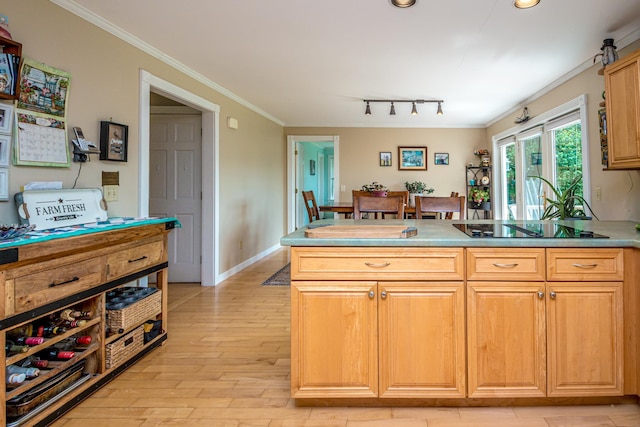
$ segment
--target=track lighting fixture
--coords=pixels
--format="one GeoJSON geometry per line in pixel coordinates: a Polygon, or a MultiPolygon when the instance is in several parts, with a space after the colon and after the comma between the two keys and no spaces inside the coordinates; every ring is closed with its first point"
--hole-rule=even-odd
{"type": "Polygon", "coordinates": [[[437,103],[437,115],[443,115],[442,104],[445,100],[428,100],[422,99],[408,100],[374,99],[366,99],[362,101],[366,103],[365,115],[371,115],[370,103],[390,103],[390,115],[396,115],[395,107],[395,103],[412,103],[411,115],[417,115],[418,113],[416,104],[433,103],[437,103]]]}

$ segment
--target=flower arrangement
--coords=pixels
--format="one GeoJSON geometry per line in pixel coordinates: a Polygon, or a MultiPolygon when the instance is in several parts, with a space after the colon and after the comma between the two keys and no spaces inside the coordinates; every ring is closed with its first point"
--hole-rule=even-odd
{"type": "Polygon", "coordinates": [[[384,192],[389,191],[387,187],[382,184],[379,183],[374,181],[370,184],[366,184],[362,186],[361,190],[363,191],[374,192],[384,192]]]}
{"type": "Polygon", "coordinates": [[[434,192],[434,188],[428,188],[426,183],[421,181],[415,181],[411,182],[405,182],[405,188],[412,194],[430,194],[434,192]]]}
{"type": "Polygon", "coordinates": [[[470,190],[469,195],[468,197],[471,202],[476,205],[479,205],[485,202],[489,201],[489,193],[488,191],[481,188],[475,187],[470,190]]]}

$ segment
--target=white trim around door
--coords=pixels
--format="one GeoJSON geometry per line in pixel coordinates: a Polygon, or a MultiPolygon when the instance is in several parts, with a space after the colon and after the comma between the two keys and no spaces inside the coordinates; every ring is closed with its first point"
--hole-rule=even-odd
{"type": "Polygon", "coordinates": [[[140,70],[139,141],[139,186],[138,215],[142,217],[149,216],[149,187],[150,173],[149,169],[150,153],[149,141],[150,133],[150,92],[152,91],[202,112],[202,242],[201,285],[206,286],[214,286],[220,282],[219,263],[219,119],[220,107],[211,102],[155,76],[144,70],[140,70]]]}

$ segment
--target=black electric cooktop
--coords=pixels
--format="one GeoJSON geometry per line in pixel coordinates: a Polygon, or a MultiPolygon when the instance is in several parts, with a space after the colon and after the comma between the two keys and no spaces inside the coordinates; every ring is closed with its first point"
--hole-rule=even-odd
{"type": "Polygon", "coordinates": [[[453,224],[457,229],[474,238],[610,238],[607,236],[601,235],[590,231],[564,225],[552,223],[538,223],[519,222],[515,223],[492,224],[490,223],[465,224],[453,224]]]}

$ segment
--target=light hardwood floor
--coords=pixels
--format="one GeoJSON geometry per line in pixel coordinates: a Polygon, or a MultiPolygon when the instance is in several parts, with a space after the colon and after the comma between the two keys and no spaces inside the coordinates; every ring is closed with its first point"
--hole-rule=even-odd
{"type": "Polygon", "coordinates": [[[168,341],[53,424],[57,427],[217,426],[230,427],[390,427],[549,427],[572,426],[640,426],[640,406],[636,404],[580,406],[473,408],[318,408],[296,407],[289,394],[290,347],[289,342],[289,288],[280,286],[260,286],[262,282],[287,262],[288,250],[282,249],[214,287],[202,287],[196,284],[171,284],[169,288],[169,314],[168,341]]]}

